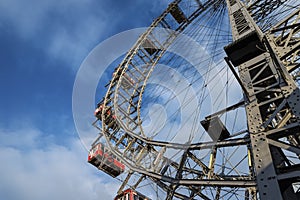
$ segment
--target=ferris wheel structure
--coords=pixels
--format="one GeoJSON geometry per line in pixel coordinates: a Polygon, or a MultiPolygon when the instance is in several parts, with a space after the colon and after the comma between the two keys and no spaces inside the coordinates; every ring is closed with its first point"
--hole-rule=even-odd
{"type": "MultiPolygon", "coordinates": [[[[97,119],[93,124],[100,132],[91,147],[102,142],[121,168],[114,170],[114,176],[122,181],[118,194],[128,187],[156,199],[299,199],[300,177],[300,93],[298,84],[300,60],[300,2],[293,0],[174,0],[140,37],[124,57],[121,63],[116,67],[111,80],[106,86],[107,93],[99,103],[95,112],[97,119]]],[[[96,165],[107,173],[111,172],[106,160],[114,161],[108,156],[103,156],[103,160],[96,165]]]]}

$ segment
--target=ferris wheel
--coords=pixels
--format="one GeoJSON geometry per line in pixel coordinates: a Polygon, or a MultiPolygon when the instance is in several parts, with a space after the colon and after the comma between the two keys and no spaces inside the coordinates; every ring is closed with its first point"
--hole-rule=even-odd
{"type": "Polygon", "coordinates": [[[297,83],[300,52],[300,3],[293,0],[271,1],[253,0],[174,0],[140,37],[113,72],[111,81],[106,85],[107,92],[97,105],[94,113],[96,120],[93,124],[100,132],[93,143],[89,156],[89,162],[113,177],[122,181],[118,194],[128,188],[152,199],[269,199],[279,194],[284,199],[290,197],[296,199],[299,195],[296,190],[299,177],[298,171],[300,150],[299,141],[299,91],[297,83]]]}

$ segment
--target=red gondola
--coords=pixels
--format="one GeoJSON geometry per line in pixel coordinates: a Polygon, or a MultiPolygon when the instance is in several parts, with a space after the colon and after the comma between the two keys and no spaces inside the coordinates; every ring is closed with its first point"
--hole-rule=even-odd
{"type": "Polygon", "coordinates": [[[109,109],[103,105],[103,101],[101,101],[97,106],[97,107],[94,112],[95,117],[99,118],[98,119],[102,121],[102,116],[101,116],[103,108],[104,109],[106,110],[105,115],[105,123],[108,127],[113,129],[115,130],[119,129],[118,122],[117,124],[116,116],[112,113],[111,108],[109,109]]]}
{"type": "Polygon", "coordinates": [[[135,192],[137,191],[130,189],[128,189],[124,191],[120,194],[115,197],[114,200],[151,200],[151,199],[138,192],[135,192]]]}
{"type": "Polygon", "coordinates": [[[124,172],[125,168],[124,164],[122,164],[120,160],[113,155],[102,143],[97,143],[90,151],[88,157],[88,162],[90,163],[99,169],[103,171],[111,176],[115,178],[116,177],[122,173],[124,172]]]}

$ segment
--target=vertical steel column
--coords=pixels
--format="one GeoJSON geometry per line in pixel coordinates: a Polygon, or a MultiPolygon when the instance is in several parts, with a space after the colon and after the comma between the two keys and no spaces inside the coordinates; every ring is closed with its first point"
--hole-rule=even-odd
{"type": "MultiPolygon", "coordinates": [[[[266,200],[271,199],[281,199],[285,198],[287,189],[291,184],[290,179],[286,183],[278,178],[279,167],[286,166],[288,162],[282,150],[279,146],[272,145],[269,141],[272,135],[269,131],[279,129],[278,125],[282,126],[291,123],[299,123],[299,113],[300,109],[299,105],[300,93],[297,87],[281,62],[277,57],[265,36],[256,24],[241,1],[239,0],[226,0],[228,8],[233,38],[234,42],[225,48],[227,54],[231,63],[238,68],[241,83],[247,92],[248,99],[245,97],[247,120],[251,143],[250,151],[253,157],[256,178],[260,199],[266,200]],[[283,119],[282,113],[284,114],[289,112],[293,113],[295,120],[283,119]]],[[[293,130],[285,128],[286,136],[297,134],[293,130]]],[[[293,195],[290,191],[288,196],[293,195]]],[[[295,195],[290,198],[297,198],[295,195]]]]}

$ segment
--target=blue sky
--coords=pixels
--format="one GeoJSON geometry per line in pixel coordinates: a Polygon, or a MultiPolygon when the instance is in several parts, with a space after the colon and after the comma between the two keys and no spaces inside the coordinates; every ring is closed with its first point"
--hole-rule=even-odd
{"type": "Polygon", "coordinates": [[[99,172],[91,166],[86,163],[87,153],[76,132],[72,115],[72,90],[77,71],[91,50],[104,40],[120,32],[131,29],[148,26],[165,8],[169,1],[127,0],[98,0],[46,0],[42,1],[36,0],[23,1],[19,0],[1,0],[0,5],[0,89],[1,93],[0,104],[0,199],[10,200],[67,199],[112,199],[119,183],[103,173],[99,172]]]}

